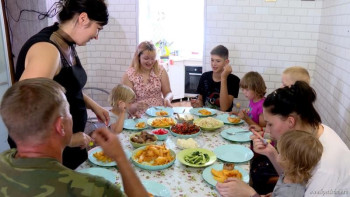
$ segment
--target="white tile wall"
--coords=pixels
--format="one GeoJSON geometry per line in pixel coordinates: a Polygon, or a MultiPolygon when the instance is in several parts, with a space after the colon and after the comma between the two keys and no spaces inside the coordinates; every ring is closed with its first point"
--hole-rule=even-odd
{"type": "MultiPolygon", "coordinates": [[[[247,72],[252,70],[260,72],[264,78],[268,89],[268,93],[281,85],[281,72],[287,67],[294,65],[299,65],[308,69],[312,76],[314,71],[317,47],[318,31],[322,9],[322,1],[301,2],[300,0],[286,0],[273,2],[269,2],[253,0],[234,0],[228,1],[207,0],[205,38],[205,66],[206,70],[210,70],[210,52],[212,48],[219,44],[225,45],[230,50],[230,60],[234,73],[241,78],[247,72]]],[[[247,105],[249,104],[241,93],[237,100],[247,105]]]]}
{"type": "MultiPolygon", "coordinates": [[[[350,90],[349,64],[350,50],[350,35],[349,30],[350,22],[350,2],[343,0],[318,0],[312,1],[290,0],[279,0],[275,2],[266,2],[262,0],[206,0],[205,36],[204,57],[206,70],[210,70],[210,49],[221,43],[230,49],[230,60],[233,67],[233,71],[237,76],[241,77],[247,72],[252,70],[260,72],[264,78],[268,88],[268,93],[281,85],[281,73],[287,67],[294,65],[302,66],[308,69],[312,77],[312,83],[318,94],[317,107],[325,124],[329,125],[336,130],[350,148],[350,90]]],[[[88,74],[88,86],[100,87],[109,90],[121,81],[121,77],[129,65],[137,44],[137,0],[109,0],[110,22],[100,34],[99,40],[93,41],[86,47],[80,47],[79,52],[80,57],[85,61],[88,74]]],[[[244,96],[240,94],[237,100],[247,105],[244,96]]]]}
{"type": "Polygon", "coordinates": [[[336,131],[347,145],[350,147],[350,62],[350,2],[342,0],[325,0],[323,3],[323,7],[320,22],[318,46],[314,76],[313,80],[315,88],[318,94],[317,103],[317,108],[321,115],[323,122],[328,125],[336,131]]]}

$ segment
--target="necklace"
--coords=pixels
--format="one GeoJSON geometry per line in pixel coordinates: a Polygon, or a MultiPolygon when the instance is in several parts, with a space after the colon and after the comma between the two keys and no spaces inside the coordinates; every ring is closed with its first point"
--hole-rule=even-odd
{"type": "Polygon", "coordinates": [[[76,58],[77,54],[74,46],[75,44],[72,39],[69,35],[59,28],[57,31],[53,32],[50,38],[50,40],[54,42],[58,47],[60,51],[67,63],[71,66],[75,65],[76,63],[76,58]]]}

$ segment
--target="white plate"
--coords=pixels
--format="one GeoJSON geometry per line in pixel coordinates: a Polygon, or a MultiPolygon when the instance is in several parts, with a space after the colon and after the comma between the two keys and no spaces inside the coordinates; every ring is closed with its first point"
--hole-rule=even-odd
{"type": "Polygon", "coordinates": [[[157,117],[165,117],[172,116],[174,112],[172,108],[168,107],[160,106],[156,106],[158,107],[151,107],[146,110],[146,114],[150,116],[157,117]],[[165,111],[169,114],[168,115],[162,116],[155,115],[157,114],[155,113],[160,111],[165,111]]]}
{"type": "MultiPolygon", "coordinates": [[[[102,162],[97,160],[93,155],[94,153],[103,151],[101,147],[99,146],[98,146],[94,148],[90,150],[89,149],[88,155],[88,159],[93,163],[100,166],[104,166],[108,167],[112,166],[116,166],[116,162],[115,161],[109,162],[102,162]]],[[[124,150],[126,155],[128,159],[131,157],[131,153],[129,151],[125,150],[124,150]]]]}
{"type": "Polygon", "coordinates": [[[254,156],[253,151],[246,147],[241,145],[228,144],[226,145],[222,145],[214,149],[214,152],[219,159],[227,162],[236,163],[244,162],[248,161],[254,156]]]}
{"type": "MultiPolygon", "coordinates": [[[[216,170],[222,170],[223,168],[223,164],[215,164],[211,166],[210,166],[203,170],[202,175],[202,176],[206,182],[207,182],[211,185],[215,187],[217,183],[218,182],[214,179],[212,174],[211,173],[211,169],[214,168],[216,170]]],[[[236,165],[234,169],[238,170],[242,175],[242,180],[247,183],[249,183],[249,173],[247,171],[242,168],[236,165]]]]}
{"type": "Polygon", "coordinates": [[[78,171],[78,172],[90,174],[92,175],[101,177],[109,181],[114,184],[116,183],[116,179],[118,175],[116,172],[103,168],[97,167],[93,167],[91,168],[87,168],[79,170],[78,171]]]}

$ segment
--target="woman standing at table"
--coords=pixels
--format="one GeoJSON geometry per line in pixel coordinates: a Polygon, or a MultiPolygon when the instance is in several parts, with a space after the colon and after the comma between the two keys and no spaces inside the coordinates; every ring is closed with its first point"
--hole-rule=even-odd
{"type": "Polygon", "coordinates": [[[148,41],[144,41],[138,45],[137,49],[134,55],[131,65],[126,72],[123,77],[123,84],[128,86],[132,88],[136,95],[136,100],[131,106],[129,111],[139,117],[144,114],[145,110],[150,106],[167,106],[172,107],[171,103],[173,96],[170,86],[169,78],[167,73],[164,68],[160,65],[156,59],[156,48],[152,43],[148,41]]]}
{"type": "MultiPolygon", "coordinates": [[[[316,93],[306,82],[298,81],[290,87],[280,88],[268,95],[263,105],[264,109],[263,115],[267,124],[266,130],[270,133],[271,137],[278,141],[283,133],[293,130],[302,130],[307,131],[315,135],[320,141],[323,147],[323,151],[321,159],[312,173],[312,176],[306,186],[305,196],[317,196],[323,191],[334,191],[339,192],[350,191],[350,150],[336,133],[336,132],[327,126],[321,123],[321,119],[313,104],[316,99],[316,93]]],[[[222,196],[258,196],[253,188],[236,179],[223,183],[217,183],[217,189],[222,196]]],[[[261,139],[253,135],[254,151],[260,154],[267,156],[270,160],[279,174],[283,173],[277,161],[278,151],[270,144],[264,145],[261,139]]]]}
{"type": "MultiPolygon", "coordinates": [[[[69,168],[74,169],[87,159],[87,153],[86,148],[91,140],[89,136],[83,133],[87,118],[86,108],[91,109],[101,121],[107,124],[109,120],[108,111],[105,110],[90,98],[82,92],[82,90],[87,80],[87,75],[79,59],[75,50],[75,45],[83,46],[92,39],[98,39],[98,33],[108,22],[108,11],[104,0],[62,0],[57,3],[62,8],[57,17],[61,23],[56,23],[52,26],[45,28],[28,40],[21,49],[16,67],[15,80],[23,80],[29,78],[43,77],[50,78],[62,85],[66,90],[66,96],[70,106],[70,110],[73,120],[73,136],[70,145],[63,151],[63,164],[69,168]]],[[[11,139],[9,139],[10,147],[16,146],[11,139]]]]}

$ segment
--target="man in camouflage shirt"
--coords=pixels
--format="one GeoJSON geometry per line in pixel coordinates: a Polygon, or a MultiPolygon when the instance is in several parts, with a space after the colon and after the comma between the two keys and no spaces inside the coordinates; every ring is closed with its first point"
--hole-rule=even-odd
{"type": "MultiPolygon", "coordinates": [[[[9,196],[13,197],[28,196],[40,196],[44,197],[53,196],[90,196],[94,197],[105,196],[125,196],[116,185],[102,178],[77,172],[63,166],[62,164],[62,153],[64,148],[68,145],[71,140],[72,134],[72,118],[69,112],[69,105],[64,94],[64,89],[57,83],[50,79],[41,78],[23,80],[15,84],[7,90],[1,103],[1,115],[10,135],[17,145],[17,149],[11,149],[0,154],[0,196],[9,196]]],[[[102,146],[106,154],[117,162],[119,171],[122,177],[124,189],[127,196],[149,196],[132,168],[127,158],[117,137],[105,128],[96,131],[93,137],[98,144],[102,146]]]]}

